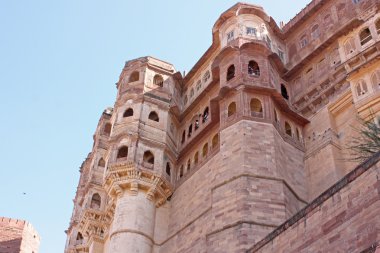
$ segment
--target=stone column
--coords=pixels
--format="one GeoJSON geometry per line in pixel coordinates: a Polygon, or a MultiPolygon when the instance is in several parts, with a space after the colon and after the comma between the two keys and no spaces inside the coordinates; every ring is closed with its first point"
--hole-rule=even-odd
{"type": "Polygon", "coordinates": [[[172,194],[172,189],[170,183],[152,170],[144,170],[136,169],[134,164],[131,162],[126,164],[117,164],[109,167],[106,177],[105,187],[115,204],[115,209],[109,235],[110,240],[107,252],[118,253],[152,253],[154,241],[154,228],[155,224],[156,208],[165,203],[166,199],[172,194]]]}
{"type": "Polygon", "coordinates": [[[110,248],[109,252],[116,253],[151,253],[153,245],[153,238],[155,219],[155,214],[156,208],[153,202],[147,198],[145,193],[139,192],[135,195],[130,195],[127,191],[123,191],[117,199],[115,212],[111,230],[110,233],[110,248]]]}

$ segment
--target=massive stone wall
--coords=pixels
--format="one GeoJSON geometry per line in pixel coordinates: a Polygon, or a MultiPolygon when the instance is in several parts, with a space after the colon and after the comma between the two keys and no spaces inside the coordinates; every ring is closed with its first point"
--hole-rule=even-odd
{"type": "Polygon", "coordinates": [[[380,203],[380,152],[365,163],[359,166],[337,183],[317,198],[308,206],[270,234],[250,250],[248,252],[320,252],[374,252],[376,247],[380,245],[380,221],[379,217],[380,203]]]}

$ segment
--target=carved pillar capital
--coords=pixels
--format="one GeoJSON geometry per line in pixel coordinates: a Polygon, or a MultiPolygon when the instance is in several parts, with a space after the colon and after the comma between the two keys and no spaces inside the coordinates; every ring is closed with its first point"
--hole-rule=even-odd
{"type": "Polygon", "coordinates": [[[151,170],[137,169],[133,162],[126,162],[128,163],[114,164],[108,167],[104,187],[112,199],[113,198],[124,194],[137,195],[139,191],[145,193],[147,198],[155,203],[157,208],[166,202],[167,198],[171,196],[173,190],[171,185],[165,178],[151,170]]]}

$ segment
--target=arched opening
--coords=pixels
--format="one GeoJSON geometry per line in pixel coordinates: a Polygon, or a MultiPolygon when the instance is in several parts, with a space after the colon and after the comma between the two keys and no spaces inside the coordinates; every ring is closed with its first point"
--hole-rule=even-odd
{"type": "Polygon", "coordinates": [[[208,154],[208,143],[204,144],[202,151],[203,158],[204,156],[205,158],[208,154]]]}
{"type": "Polygon", "coordinates": [[[368,90],[366,82],[362,79],[360,80],[359,80],[356,86],[356,90],[357,94],[358,97],[364,95],[368,92],[368,90]]]}
{"type": "Polygon", "coordinates": [[[146,163],[153,165],[154,163],[154,156],[152,152],[148,150],[149,151],[145,151],[143,157],[143,161],[146,163]]]}
{"type": "Polygon", "coordinates": [[[227,113],[228,117],[229,117],[235,114],[236,112],[236,104],[237,103],[233,102],[229,104],[227,113]]]}
{"type": "Polygon", "coordinates": [[[191,124],[188,129],[188,137],[191,137],[192,133],[192,124],[191,124]]]}
{"type": "Polygon", "coordinates": [[[371,78],[371,81],[374,89],[380,89],[380,70],[378,70],[374,72],[371,78]]]}
{"type": "Polygon", "coordinates": [[[281,84],[281,93],[282,97],[286,99],[287,101],[289,98],[289,97],[287,89],[284,84],[281,84]]]}
{"type": "Polygon", "coordinates": [[[190,98],[192,98],[193,97],[195,92],[194,93],[194,88],[191,88],[190,93],[190,98]]]}
{"type": "Polygon", "coordinates": [[[98,167],[105,167],[105,161],[102,157],[98,162],[98,167]]]}
{"type": "Polygon", "coordinates": [[[345,54],[348,55],[354,52],[355,52],[355,44],[353,38],[349,38],[349,40],[348,38],[344,44],[344,46],[345,54]]]}
{"type": "Polygon", "coordinates": [[[207,70],[204,75],[203,78],[203,82],[205,83],[209,80],[211,75],[210,76],[210,72],[211,71],[207,70]]]}
{"type": "Polygon", "coordinates": [[[139,72],[136,71],[132,73],[129,78],[129,82],[134,82],[139,80],[139,72]]]}
{"type": "Polygon", "coordinates": [[[308,42],[307,36],[305,35],[303,35],[300,40],[300,48],[303,48],[307,46],[308,42]]]}
{"type": "Polygon", "coordinates": [[[97,209],[99,209],[101,205],[101,198],[99,194],[98,193],[94,193],[96,194],[93,194],[91,201],[90,208],[97,209]]]}
{"type": "Polygon", "coordinates": [[[153,112],[149,112],[151,113],[149,114],[148,119],[152,120],[153,121],[159,122],[159,118],[157,113],[155,111],[151,111],[153,112]]]}
{"type": "Polygon", "coordinates": [[[218,147],[219,141],[219,135],[217,134],[213,137],[212,142],[212,149],[214,149],[218,147]]]}
{"type": "Polygon", "coordinates": [[[298,128],[296,128],[296,136],[297,140],[300,140],[300,134],[298,128]]]}
{"type": "Polygon", "coordinates": [[[117,159],[120,159],[127,158],[128,154],[128,147],[124,146],[120,147],[122,148],[119,148],[117,155],[117,159]]]}
{"type": "Polygon", "coordinates": [[[366,28],[362,30],[359,35],[360,39],[361,45],[365,45],[367,43],[372,40],[372,36],[370,32],[369,28],[366,28]]]}
{"type": "Polygon", "coordinates": [[[380,34],[380,19],[378,19],[375,24],[377,32],[377,34],[380,34]]]}
{"type": "Polygon", "coordinates": [[[158,74],[157,73],[154,77],[153,81],[154,85],[161,87],[163,87],[163,83],[164,81],[162,76],[158,74]]]}
{"type": "Polygon", "coordinates": [[[260,76],[260,70],[259,66],[256,61],[252,61],[254,60],[250,61],[249,60],[248,69],[248,74],[252,76],[260,76]]]}
{"type": "Polygon", "coordinates": [[[108,136],[110,136],[111,131],[112,127],[111,123],[106,123],[104,126],[103,133],[108,136]]]}
{"type": "Polygon", "coordinates": [[[311,34],[313,39],[317,39],[319,36],[319,26],[320,25],[316,24],[312,27],[311,32],[311,34]]]}
{"type": "Polygon", "coordinates": [[[255,117],[262,117],[263,115],[263,110],[262,105],[260,100],[256,98],[252,98],[250,102],[251,115],[255,117]]]}
{"type": "Polygon", "coordinates": [[[199,127],[199,121],[197,118],[195,121],[195,129],[196,131],[199,127]]]}
{"type": "Polygon", "coordinates": [[[202,119],[202,123],[203,123],[207,122],[209,115],[209,109],[210,108],[206,107],[203,113],[202,119]]]}
{"type": "Polygon", "coordinates": [[[285,133],[290,136],[292,136],[292,129],[290,124],[286,121],[285,122],[285,133]]]}
{"type": "Polygon", "coordinates": [[[226,77],[227,81],[228,81],[234,78],[235,76],[235,67],[234,65],[230,65],[227,70],[227,74],[226,77]]]}
{"type": "Polygon", "coordinates": [[[276,110],[274,110],[274,118],[276,123],[279,123],[279,120],[278,115],[276,110]]]}
{"type": "Polygon", "coordinates": [[[179,178],[182,178],[184,174],[184,167],[183,165],[180,167],[179,178]]]}
{"type": "Polygon", "coordinates": [[[182,145],[185,141],[185,137],[186,133],[185,135],[185,129],[182,134],[181,144],[182,142],[182,145]]]}
{"type": "Polygon", "coordinates": [[[189,96],[185,95],[184,100],[184,104],[185,106],[188,102],[188,97],[189,96]]]}
{"type": "Polygon", "coordinates": [[[198,151],[197,151],[194,156],[194,164],[197,165],[198,163],[199,158],[199,154],[198,151]]]}
{"type": "Polygon", "coordinates": [[[82,242],[83,240],[83,236],[79,231],[77,234],[76,241],[78,242],[82,242]]]}
{"type": "Polygon", "coordinates": [[[134,112],[132,108],[129,108],[124,112],[123,117],[129,117],[133,116],[134,112]]]}
{"type": "Polygon", "coordinates": [[[167,162],[166,167],[166,174],[169,176],[171,176],[171,168],[169,162],[167,162]]]}
{"type": "Polygon", "coordinates": [[[191,167],[191,163],[190,158],[187,163],[187,171],[190,171],[191,167]]]}

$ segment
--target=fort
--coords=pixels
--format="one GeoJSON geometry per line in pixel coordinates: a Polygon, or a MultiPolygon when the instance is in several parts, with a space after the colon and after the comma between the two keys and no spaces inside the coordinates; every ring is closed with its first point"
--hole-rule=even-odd
{"type": "Polygon", "coordinates": [[[40,237],[37,232],[29,222],[22,220],[3,217],[0,217],[0,253],[38,253],[40,242],[40,237]]]}
{"type": "Polygon", "coordinates": [[[380,153],[360,165],[351,160],[347,147],[358,133],[354,128],[359,125],[358,118],[380,122],[380,2],[376,0],[313,0],[305,8],[286,24],[278,25],[260,6],[239,2],[220,15],[212,29],[212,44],[189,72],[184,76],[171,64],[152,57],[143,57],[126,62],[117,83],[117,97],[113,108],[107,108],[101,116],[94,135],[94,146],[80,168],[80,178],[74,201],[74,208],[67,234],[65,253],[216,253],[261,252],[380,252],[380,153]]]}

